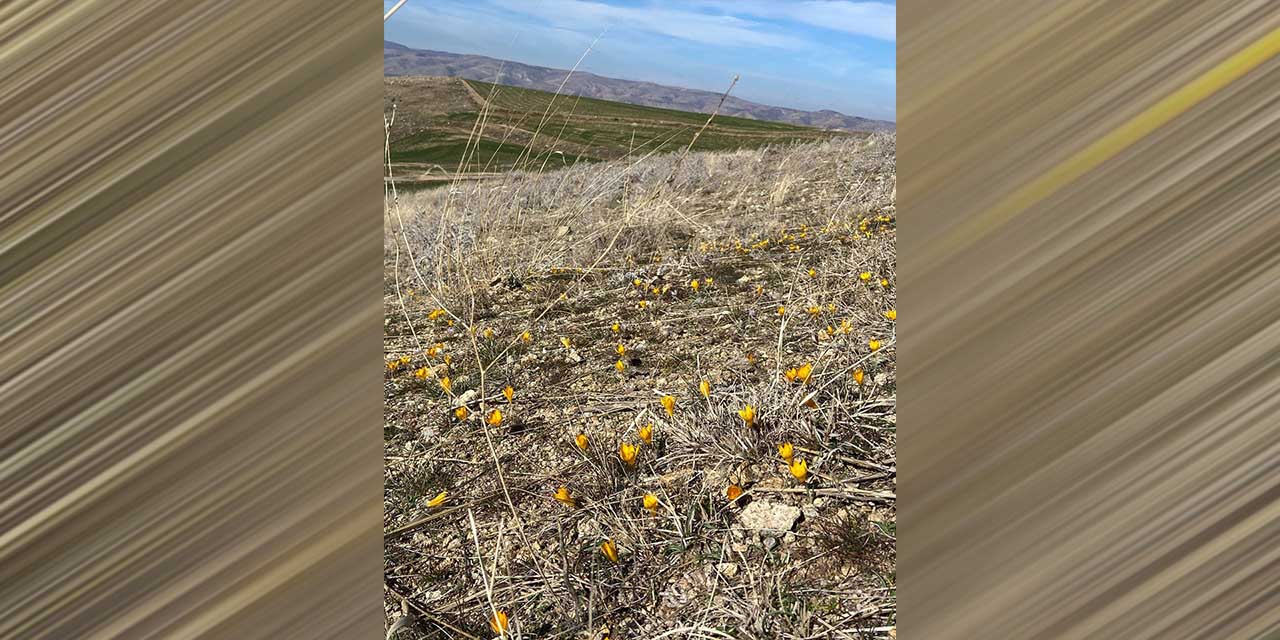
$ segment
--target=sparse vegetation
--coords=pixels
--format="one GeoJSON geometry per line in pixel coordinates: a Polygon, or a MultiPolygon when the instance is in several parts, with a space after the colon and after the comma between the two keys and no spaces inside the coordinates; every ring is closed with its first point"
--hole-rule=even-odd
{"type": "MultiPolygon", "coordinates": [[[[656,146],[609,161],[507,173],[490,179],[389,197],[386,223],[386,574],[388,624],[398,620],[396,638],[885,638],[895,628],[896,260],[894,135],[879,133],[729,151],[655,154],[656,146]]],[[[758,131],[787,126],[755,122],[758,131]]],[[[548,141],[561,139],[554,123],[548,141]]]]}
{"type": "MultiPolygon", "coordinates": [[[[403,77],[386,79],[386,109],[398,108],[397,124],[390,130],[391,158],[401,170],[401,185],[431,181],[438,184],[459,172],[477,174],[501,172],[517,169],[543,171],[583,162],[592,162],[680,150],[688,146],[707,119],[707,114],[648,107],[564,95],[455,78],[403,77]]],[[[720,116],[705,130],[696,142],[699,150],[729,150],[826,139],[838,136],[863,137],[864,133],[833,132],[774,122],[720,116]]]]}

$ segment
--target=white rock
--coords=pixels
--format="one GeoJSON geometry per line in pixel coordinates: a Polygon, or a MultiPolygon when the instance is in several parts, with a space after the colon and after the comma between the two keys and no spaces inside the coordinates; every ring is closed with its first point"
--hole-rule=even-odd
{"type": "Polygon", "coordinates": [[[801,515],[801,510],[797,507],[760,500],[753,502],[746,507],[739,516],[741,525],[745,528],[758,531],[779,533],[789,531],[801,515]]]}
{"type": "Polygon", "coordinates": [[[469,389],[458,396],[453,406],[462,406],[467,405],[473,401],[477,395],[476,389],[469,389]]]}

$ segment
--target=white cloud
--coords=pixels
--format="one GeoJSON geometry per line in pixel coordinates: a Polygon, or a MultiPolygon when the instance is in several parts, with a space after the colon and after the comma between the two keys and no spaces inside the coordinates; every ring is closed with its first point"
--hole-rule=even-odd
{"type": "Polygon", "coordinates": [[[806,0],[798,2],[781,2],[774,0],[706,0],[697,4],[706,7],[711,7],[729,14],[788,20],[828,29],[892,42],[896,42],[896,5],[877,2],[857,2],[838,0],[806,0]]]}
{"type": "Polygon", "coordinates": [[[493,0],[493,3],[508,10],[534,16],[559,27],[600,31],[607,29],[636,30],[690,41],[725,46],[748,46],[793,49],[803,49],[809,44],[802,39],[770,31],[763,25],[731,15],[714,15],[662,7],[623,7],[585,0],[545,0],[534,5],[522,0],[493,0]]]}

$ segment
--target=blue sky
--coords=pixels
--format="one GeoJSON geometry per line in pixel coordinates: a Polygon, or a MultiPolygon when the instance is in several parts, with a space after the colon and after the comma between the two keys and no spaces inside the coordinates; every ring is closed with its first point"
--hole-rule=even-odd
{"type": "MultiPolygon", "coordinates": [[[[570,69],[598,36],[599,40],[579,68],[599,75],[722,92],[736,72],[742,77],[733,95],[764,104],[810,110],[831,109],[851,115],[895,120],[895,37],[896,3],[805,0],[411,0],[385,25],[386,38],[412,47],[489,56],[543,66],[570,69]]],[[[395,2],[383,0],[387,9],[395,2]]]]}

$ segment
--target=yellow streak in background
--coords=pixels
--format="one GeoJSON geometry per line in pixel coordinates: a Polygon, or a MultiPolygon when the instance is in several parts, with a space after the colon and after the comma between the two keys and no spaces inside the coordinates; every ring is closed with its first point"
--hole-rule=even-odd
{"type": "Polygon", "coordinates": [[[1232,56],[1067,159],[1037,179],[1016,191],[985,212],[969,220],[949,235],[934,255],[940,260],[962,249],[1054,193],[1067,184],[1092,170],[1160,127],[1168,123],[1194,106],[1280,53],[1280,27],[1232,56]]]}

